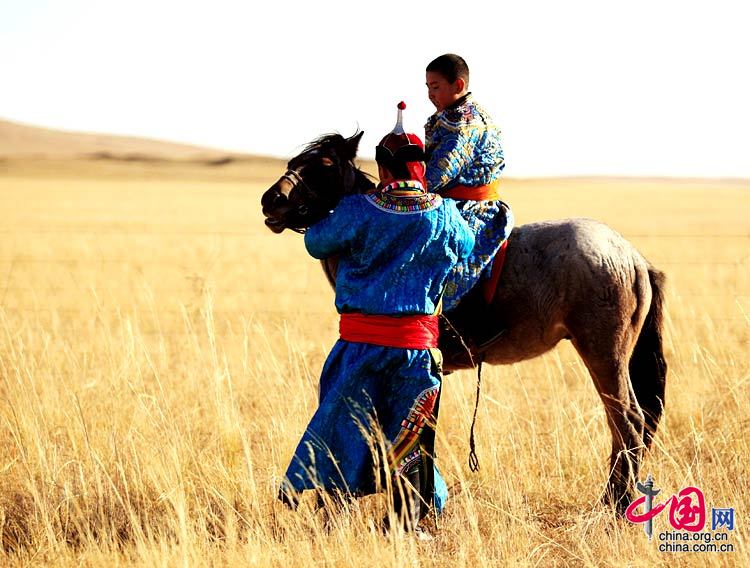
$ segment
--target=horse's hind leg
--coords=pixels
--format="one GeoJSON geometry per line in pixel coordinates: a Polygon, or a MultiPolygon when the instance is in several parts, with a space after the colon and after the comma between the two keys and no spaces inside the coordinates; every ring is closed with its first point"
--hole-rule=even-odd
{"type": "Polygon", "coordinates": [[[639,408],[631,387],[628,366],[633,343],[626,338],[627,333],[620,333],[606,336],[620,338],[619,345],[608,345],[600,333],[596,339],[589,334],[585,341],[578,338],[573,338],[573,344],[583,359],[594,381],[598,393],[604,404],[608,422],[612,437],[612,448],[610,458],[610,472],[604,500],[607,504],[614,505],[620,513],[624,513],[632,498],[644,447],[643,442],[643,415],[639,408]]]}

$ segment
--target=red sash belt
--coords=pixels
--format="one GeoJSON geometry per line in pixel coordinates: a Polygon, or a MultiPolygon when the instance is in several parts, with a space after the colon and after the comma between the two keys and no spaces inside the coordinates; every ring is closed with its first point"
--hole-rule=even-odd
{"type": "Polygon", "coordinates": [[[409,349],[428,349],[437,347],[439,334],[438,317],[434,315],[413,315],[398,317],[379,315],[368,315],[356,313],[346,313],[340,315],[340,322],[339,327],[341,339],[354,342],[409,349]]]}
{"type": "Polygon", "coordinates": [[[462,185],[458,185],[438,193],[442,196],[459,200],[471,200],[475,201],[496,200],[500,200],[500,180],[498,179],[489,184],[480,186],[472,187],[462,185]]]}

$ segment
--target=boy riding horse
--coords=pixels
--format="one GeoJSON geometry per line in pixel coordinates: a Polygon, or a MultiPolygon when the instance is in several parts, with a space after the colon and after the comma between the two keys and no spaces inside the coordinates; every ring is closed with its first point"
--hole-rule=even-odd
{"type": "Polygon", "coordinates": [[[494,331],[479,329],[474,321],[471,326],[463,325],[463,312],[475,313],[481,298],[477,293],[467,294],[478,282],[490,272],[493,259],[513,229],[513,217],[509,207],[499,199],[499,181],[505,165],[499,130],[485,110],[475,102],[469,89],[469,68],[462,57],[452,54],[445,54],[432,61],[426,68],[426,80],[429,98],[436,108],[436,112],[429,118],[425,127],[425,136],[427,160],[426,177],[428,190],[456,200],[459,211],[471,228],[476,238],[475,248],[469,257],[456,265],[449,276],[444,297],[445,312],[452,312],[465,297],[460,308],[451,315],[451,321],[475,348],[491,342],[494,331]],[[473,333],[467,334],[466,327],[472,327],[473,333]]]}

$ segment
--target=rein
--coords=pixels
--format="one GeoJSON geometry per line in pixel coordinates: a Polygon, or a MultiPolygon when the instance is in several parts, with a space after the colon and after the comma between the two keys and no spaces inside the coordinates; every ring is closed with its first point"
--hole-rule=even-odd
{"type": "Polygon", "coordinates": [[[484,359],[484,353],[480,351],[476,360],[474,359],[471,349],[467,346],[458,330],[452,324],[449,319],[442,315],[443,320],[457,336],[470,359],[472,364],[476,361],[477,373],[477,383],[475,405],[470,431],[470,437],[469,444],[470,448],[469,457],[469,466],[471,471],[475,473],[480,469],[478,457],[476,451],[475,435],[474,433],[480,397],[482,364],[484,359]]]}
{"type": "Polygon", "coordinates": [[[474,431],[480,397],[481,380],[481,376],[483,357],[481,357],[478,362],[477,369],[477,384],[475,406],[470,432],[470,439],[469,443],[470,447],[469,460],[469,466],[471,471],[475,473],[480,469],[478,457],[476,453],[476,448],[474,431]]]}

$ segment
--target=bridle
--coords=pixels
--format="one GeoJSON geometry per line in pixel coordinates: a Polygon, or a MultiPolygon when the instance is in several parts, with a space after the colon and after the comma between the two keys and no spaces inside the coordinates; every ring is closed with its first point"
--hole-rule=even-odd
{"type": "MultiPolygon", "coordinates": [[[[310,196],[314,199],[319,199],[319,194],[312,189],[303,179],[298,170],[294,169],[288,169],[280,178],[280,180],[286,180],[291,186],[289,189],[289,195],[296,188],[299,186],[304,192],[304,194],[310,196]]],[[[304,200],[296,208],[296,213],[301,216],[308,214],[308,207],[304,200]]],[[[304,234],[306,232],[306,228],[286,227],[291,230],[300,234],[304,234]]]]}
{"type": "MultiPolygon", "coordinates": [[[[302,199],[300,204],[295,207],[295,210],[298,215],[303,217],[309,213],[309,208],[307,204],[310,200],[319,201],[323,200],[321,194],[308,185],[300,174],[307,164],[295,168],[290,168],[279,178],[287,181],[291,186],[288,191],[289,196],[295,188],[302,191],[302,199]]],[[[346,168],[343,183],[343,191],[342,196],[347,194],[353,189],[355,178],[355,168],[346,168]]],[[[300,234],[304,234],[308,228],[287,226],[287,228],[300,234]]]]}
{"type": "Polygon", "coordinates": [[[294,189],[299,185],[303,188],[306,193],[310,195],[314,198],[320,198],[319,194],[310,187],[304,180],[301,176],[298,170],[294,169],[288,169],[281,177],[280,179],[286,179],[291,185],[290,192],[294,189]]]}

